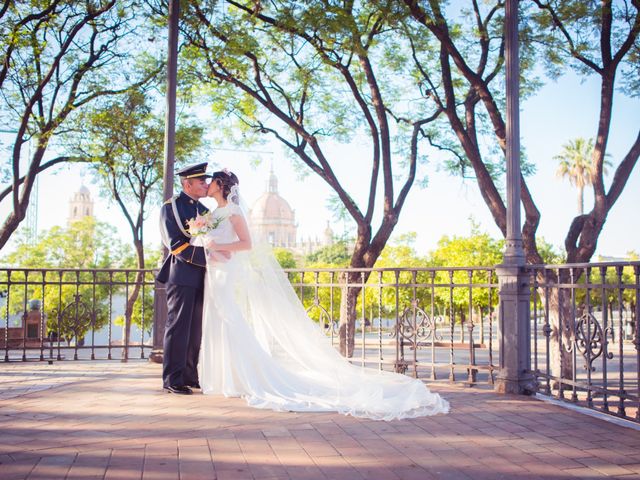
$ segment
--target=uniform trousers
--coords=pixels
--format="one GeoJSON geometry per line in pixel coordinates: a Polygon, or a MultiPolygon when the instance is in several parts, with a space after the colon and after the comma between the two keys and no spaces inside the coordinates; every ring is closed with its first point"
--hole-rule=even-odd
{"type": "Polygon", "coordinates": [[[166,288],[167,292],[168,316],[165,328],[163,360],[163,387],[175,386],[192,385],[198,384],[198,377],[197,368],[202,332],[203,300],[203,289],[179,285],[167,284],[166,288]]]}

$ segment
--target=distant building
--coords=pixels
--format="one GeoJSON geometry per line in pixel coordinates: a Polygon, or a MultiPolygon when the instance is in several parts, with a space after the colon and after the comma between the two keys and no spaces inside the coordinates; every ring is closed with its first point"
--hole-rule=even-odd
{"type": "Polygon", "coordinates": [[[332,244],[334,240],[334,234],[328,222],[322,238],[308,239],[301,241],[297,239],[297,225],[294,211],[289,204],[278,192],[278,180],[275,174],[271,169],[265,193],[254,203],[249,212],[251,222],[261,240],[267,242],[274,247],[286,248],[300,255],[307,255],[332,244]]]}
{"type": "Polygon", "coordinates": [[[69,213],[67,223],[69,225],[74,222],[88,216],[93,216],[93,206],[94,202],[91,198],[90,191],[83,185],[73,196],[69,202],[69,213]]]}
{"type": "Polygon", "coordinates": [[[295,219],[295,211],[290,207],[288,203],[278,192],[278,182],[273,170],[271,170],[266,190],[263,194],[253,205],[249,213],[253,227],[255,228],[261,240],[266,241],[276,247],[292,248],[296,243],[297,225],[295,219]]]}

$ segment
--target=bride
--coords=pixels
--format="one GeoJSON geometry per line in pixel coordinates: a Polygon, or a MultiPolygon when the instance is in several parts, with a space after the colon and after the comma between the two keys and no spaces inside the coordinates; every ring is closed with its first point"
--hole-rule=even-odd
{"type": "Polygon", "coordinates": [[[243,397],[250,406],[281,411],[312,412],[331,411],[379,420],[389,420],[422,416],[448,412],[449,404],[437,394],[431,393],[421,381],[399,374],[358,367],[342,357],[331,345],[318,326],[309,318],[285,275],[270,251],[270,247],[253,243],[238,193],[238,180],[235,174],[225,170],[214,173],[208,189],[208,196],[214,198],[218,205],[213,214],[217,226],[206,235],[193,238],[206,247],[208,252],[203,321],[202,342],[199,365],[200,384],[204,394],[221,394],[227,397],[243,397]],[[215,251],[228,251],[233,254],[228,260],[215,251]]]}

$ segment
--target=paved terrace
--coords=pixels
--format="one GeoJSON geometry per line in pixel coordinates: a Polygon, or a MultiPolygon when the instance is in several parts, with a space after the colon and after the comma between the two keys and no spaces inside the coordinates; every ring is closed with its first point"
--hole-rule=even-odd
{"type": "Polygon", "coordinates": [[[0,364],[0,479],[44,478],[153,479],[350,479],[508,479],[613,478],[640,478],[640,431],[618,425],[531,398],[495,395],[492,391],[438,383],[431,388],[448,398],[453,407],[450,415],[390,422],[375,422],[328,413],[316,414],[279,413],[248,408],[242,400],[195,394],[189,397],[166,394],[160,388],[160,366],[140,361],[130,363],[65,361],[50,365],[33,362],[0,364]]]}

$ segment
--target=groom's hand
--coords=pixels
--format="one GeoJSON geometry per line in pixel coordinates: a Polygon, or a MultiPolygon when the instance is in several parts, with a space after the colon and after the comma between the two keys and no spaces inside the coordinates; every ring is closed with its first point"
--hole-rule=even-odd
{"type": "Polygon", "coordinates": [[[227,259],[230,259],[232,254],[231,253],[230,251],[224,250],[218,250],[215,252],[220,254],[227,259]]]}

